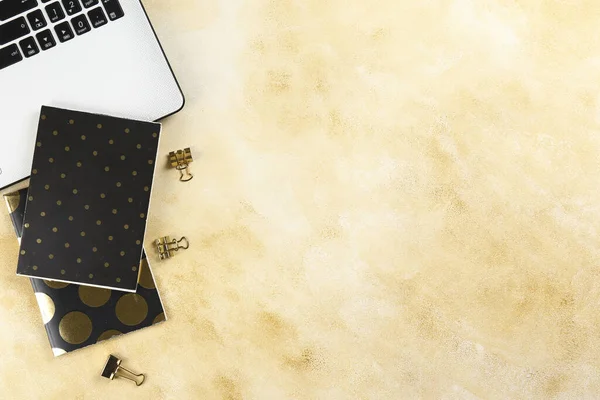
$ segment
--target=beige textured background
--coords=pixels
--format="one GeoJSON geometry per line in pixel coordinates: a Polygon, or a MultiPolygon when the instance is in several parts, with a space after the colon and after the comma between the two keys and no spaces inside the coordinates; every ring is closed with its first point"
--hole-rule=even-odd
{"type": "Polygon", "coordinates": [[[600,267],[599,263],[600,195],[597,184],[600,159],[600,3],[592,0],[547,1],[441,0],[414,1],[306,0],[147,0],[146,6],[187,96],[187,108],[164,123],[163,152],[192,145],[195,155],[193,183],[178,184],[176,172],[165,168],[158,171],[147,242],[163,234],[188,235],[193,248],[162,264],[149,252],[170,321],[54,360],[27,280],[15,276],[17,245],[6,213],[0,213],[0,389],[4,398],[96,399],[111,398],[172,399],[351,399],[600,398],[600,267]],[[108,352],[122,356],[130,368],[148,373],[148,382],[139,388],[123,380],[110,382],[98,376],[108,352]]]}

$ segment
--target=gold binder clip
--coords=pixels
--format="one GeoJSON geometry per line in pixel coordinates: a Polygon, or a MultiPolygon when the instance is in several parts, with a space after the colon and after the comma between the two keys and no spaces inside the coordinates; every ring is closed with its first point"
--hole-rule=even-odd
{"type": "Polygon", "coordinates": [[[156,240],[156,246],[161,260],[167,259],[172,257],[172,253],[181,249],[189,249],[189,242],[187,238],[183,237],[179,240],[173,239],[171,241],[169,236],[166,236],[156,240]],[[180,245],[181,241],[185,241],[185,245],[180,245]]]}
{"type": "Polygon", "coordinates": [[[122,360],[112,355],[109,355],[107,362],[101,374],[101,376],[112,380],[116,377],[124,378],[135,382],[137,386],[141,386],[145,379],[145,374],[136,374],[132,372],[121,366],[122,360]],[[121,372],[125,371],[126,373],[121,372]]]}
{"type": "Polygon", "coordinates": [[[181,174],[180,181],[187,182],[193,179],[193,175],[189,171],[189,165],[193,160],[190,147],[185,149],[176,151],[176,152],[171,151],[169,154],[169,161],[171,166],[176,168],[181,174]]]}

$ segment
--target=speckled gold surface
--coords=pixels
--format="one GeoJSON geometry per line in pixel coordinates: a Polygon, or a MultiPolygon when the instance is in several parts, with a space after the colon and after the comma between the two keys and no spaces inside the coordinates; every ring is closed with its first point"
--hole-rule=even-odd
{"type": "Polygon", "coordinates": [[[30,284],[14,274],[18,247],[7,214],[0,213],[0,387],[7,398],[92,399],[399,399],[404,398],[501,399],[600,398],[600,270],[599,266],[600,192],[597,187],[600,158],[600,5],[597,1],[378,1],[333,0],[179,1],[152,0],[145,4],[187,96],[187,108],[165,122],[161,149],[165,157],[154,188],[147,242],[164,235],[187,235],[192,247],[164,263],[149,253],[169,321],[163,324],[53,359],[30,284]],[[109,352],[124,358],[124,366],[147,374],[147,382],[139,389],[129,382],[103,380],[99,374],[109,352]],[[192,146],[194,181],[182,185],[177,172],[166,168],[168,151],[192,146]]]}

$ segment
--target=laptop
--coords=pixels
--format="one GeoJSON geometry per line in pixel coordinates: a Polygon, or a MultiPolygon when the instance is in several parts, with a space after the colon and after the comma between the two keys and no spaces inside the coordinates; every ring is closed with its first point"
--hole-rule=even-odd
{"type": "Polygon", "coordinates": [[[0,0],[0,190],[28,177],[30,173],[40,110],[43,105],[155,122],[182,109],[184,97],[140,0],[0,0]]]}

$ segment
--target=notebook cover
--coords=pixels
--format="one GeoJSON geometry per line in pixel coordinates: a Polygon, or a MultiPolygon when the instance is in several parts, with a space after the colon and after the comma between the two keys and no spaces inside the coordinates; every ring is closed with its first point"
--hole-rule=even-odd
{"type": "MultiPolygon", "coordinates": [[[[38,279],[30,279],[36,296],[42,317],[54,355],[58,356],[119,335],[135,331],[161,322],[166,320],[163,307],[155,284],[151,269],[144,254],[140,267],[139,285],[135,294],[105,289],[38,279]]],[[[4,196],[9,209],[11,219],[18,239],[22,230],[27,188],[4,196]]]]}
{"type": "Polygon", "coordinates": [[[157,123],[137,121],[44,106],[41,111],[29,189],[25,210],[24,225],[17,274],[37,278],[135,292],[138,280],[138,268],[140,261],[161,126],[157,123]]]}

